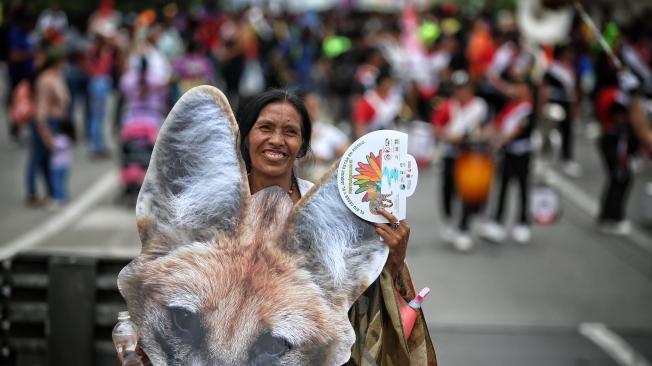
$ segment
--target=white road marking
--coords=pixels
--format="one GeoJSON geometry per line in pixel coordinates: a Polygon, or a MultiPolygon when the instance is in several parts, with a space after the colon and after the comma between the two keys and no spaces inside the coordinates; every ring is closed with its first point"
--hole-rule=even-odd
{"type": "Polygon", "coordinates": [[[33,247],[49,237],[57,234],[78,219],[80,215],[109,195],[115,193],[120,187],[117,170],[112,170],[105,174],[75,200],[45,222],[15,239],[2,245],[0,251],[0,260],[6,259],[23,250],[33,247]]]}
{"type": "MultiPolygon", "coordinates": [[[[578,186],[566,178],[560,173],[548,166],[541,166],[541,172],[546,181],[561,191],[562,195],[580,209],[592,217],[597,217],[599,208],[599,203],[597,199],[592,197],[578,186]]],[[[632,231],[627,237],[631,242],[652,253],[652,242],[643,231],[634,225],[632,225],[632,231]]]]}
{"type": "MultiPolygon", "coordinates": [[[[601,323],[582,323],[579,327],[579,332],[598,346],[621,366],[652,366],[649,362],[634,349],[621,337],[612,331],[605,325],[601,323]]],[[[562,175],[548,166],[541,166],[541,172],[546,181],[561,191],[562,195],[587,214],[593,217],[597,217],[599,209],[599,202],[584,191],[577,185],[573,183],[562,175]]],[[[633,227],[632,232],[628,237],[635,244],[651,252],[652,252],[652,244],[646,236],[640,229],[633,227]]]]}
{"type": "Polygon", "coordinates": [[[579,327],[579,333],[593,342],[605,352],[621,366],[650,366],[652,365],[635,350],[620,336],[601,323],[582,323],[579,327]]]}
{"type": "Polygon", "coordinates": [[[597,200],[592,197],[587,193],[567,179],[560,173],[548,166],[542,167],[542,171],[547,182],[559,189],[564,196],[565,196],[583,211],[593,217],[597,216],[599,208],[599,204],[597,200]]]}

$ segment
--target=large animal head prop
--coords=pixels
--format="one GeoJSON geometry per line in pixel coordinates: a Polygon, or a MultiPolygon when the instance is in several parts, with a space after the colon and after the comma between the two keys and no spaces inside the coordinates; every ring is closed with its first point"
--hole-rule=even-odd
{"type": "Polygon", "coordinates": [[[141,254],[120,272],[118,283],[129,310],[140,331],[140,344],[155,365],[340,365],[348,360],[355,335],[347,317],[347,311],[360,294],[377,278],[389,253],[371,224],[352,214],[339,197],[334,168],[295,205],[281,188],[271,187],[251,195],[238,144],[238,127],[224,94],[212,87],[201,86],[187,92],[173,108],[161,129],[137,203],[136,213],[142,246],[141,254]]]}

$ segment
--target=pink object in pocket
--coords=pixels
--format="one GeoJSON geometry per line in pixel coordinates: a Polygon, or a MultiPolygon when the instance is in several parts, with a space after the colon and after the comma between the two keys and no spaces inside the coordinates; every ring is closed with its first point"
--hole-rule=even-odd
{"type": "Polygon", "coordinates": [[[408,303],[401,296],[397,294],[397,297],[399,301],[399,309],[404,332],[406,338],[409,338],[415,323],[420,311],[421,305],[423,303],[424,299],[429,293],[430,289],[426,287],[422,289],[418,295],[408,303]]]}

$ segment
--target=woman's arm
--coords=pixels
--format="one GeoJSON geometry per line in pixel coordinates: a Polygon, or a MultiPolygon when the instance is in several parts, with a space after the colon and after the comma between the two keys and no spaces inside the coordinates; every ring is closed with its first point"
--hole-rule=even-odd
{"type": "Polygon", "coordinates": [[[48,90],[51,86],[48,79],[43,77],[37,79],[35,86],[35,121],[37,130],[47,148],[50,149],[52,145],[53,136],[47,124],[49,109],[48,103],[50,103],[50,91],[48,90]]]}
{"type": "Polygon", "coordinates": [[[393,278],[397,277],[403,265],[405,259],[410,232],[410,227],[404,220],[399,222],[394,215],[384,210],[379,210],[379,213],[388,220],[390,224],[375,224],[377,233],[378,233],[389,248],[389,255],[387,261],[388,267],[393,278]],[[391,223],[400,223],[394,227],[391,223]]]}

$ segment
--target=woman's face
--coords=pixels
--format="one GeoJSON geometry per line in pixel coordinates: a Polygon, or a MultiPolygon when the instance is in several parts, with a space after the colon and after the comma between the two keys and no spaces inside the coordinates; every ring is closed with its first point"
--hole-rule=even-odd
{"type": "Polygon", "coordinates": [[[250,156],[252,172],[270,177],[277,177],[291,174],[294,161],[300,152],[303,139],[301,133],[301,116],[290,102],[280,101],[268,104],[261,111],[248,136],[248,149],[250,156]]]}

